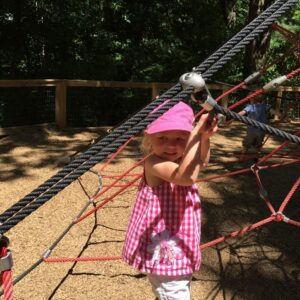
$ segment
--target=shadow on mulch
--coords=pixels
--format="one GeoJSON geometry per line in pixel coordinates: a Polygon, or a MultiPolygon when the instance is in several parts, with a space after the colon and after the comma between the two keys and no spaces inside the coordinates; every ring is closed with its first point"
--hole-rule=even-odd
{"type": "MultiPolygon", "coordinates": [[[[254,173],[250,173],[235,177],[231,187],[223,183],[208,183],[216,191],[220,199],[206,199],[203,194],[203,209],[206,219],[202,229],[202,239],[203,243],[213,240],[221,236],[225,236],[234,231],[239,231],[240,235],[236,238],[231,238],[224,242],[213,247],[216,251],[220,251],[218,280],[214,288],[207,295],[207,299],[300,299],[300,293],[300,228],[284,222],[273,221],[249,232],[243,233],[243,228],[266,219],[273,213],[268,208],[264,200],[259,197],[259,190],[254,173]],[[228,261],[224,262],[223,258],[224,250],[229,256],[228,261]]],[[[268,199],[276,212],[298,179],[299,186],[300,164],[294,164],[260,172],[261,180],[267,194],[268,199]]],[[[285,216],[300,222],[300,209],[299,204],[300,188],[291,194],[291,198],[283,212],[285,216]]]]}
{"type": "MultiPolygon", "coordinates": [[[[207,291],[205,299],[247,299],[251,300],[270,299],[300,299],[300,249],[299,228],[286,223],[273,221],[254,230],[242,234],[236,238],[232,238],[205,251],[212,251],[217,258],[215,266],[209,265],[209,261],[204,260],[201,271],[193,275],[193,282],[204,283],[209,280],[215,282],[214,287],[207,291]],[[213,280],[204,278],[209,271],[214,273],[213,280]]],[[[202,244],[216,238],[226,235],[235,230],[241,230],[247,226],[268,218],[271,213],[268,209],[263,199],[259,198],[256,180],[254,175],[251,173],[234,179],[234,186],[227,185],[222,182],[209,182],[210,185],[218,195],[219,199],[203,197],[204,224],[202,230],[202,244]]],[[[261,172],[261,178],[263,185],[268,193],[268,197],[276,212],[300,174],[299,165],[290,165],[279,168],[261,172]]],[[[133,274],[119,273],[115,275],[105,275],[93,272],[74,272],[75,262],[48,298],[52,299],[68,277],[84,275],[96,277],[131,277],[137,279],[142,279],[146,276],[142,274],[133,274]]],[[[283,213],[287,216],[300,221],[300,209],[298,201],[300,197],[300,191],[298,188],[292,196],[283,213]]],[[[97,243],[89,242],[96,228],[103,225],[98,223],[95,215],[95,225],[88,238],[79,256],[91,245],[103,243],[121,243],[121,240],[107,240],[97,243]]],[[[113,230],[122,231],[117,228],[110,228],[113,230]]]]}
{"type": "Polygon", "coordinates": [[[72,161],[76,156],[90,148],[93,144],[94,140],[107,134],[108,127],[96,128],[68,128],[64,130],[57,131],[50,123],[44,125],[40,125],[4,128],[0,128],[1,139],[0,140],[0,163],[9,165],[10,172],[0,172],[0,180],[7,181],[28,176],[26,170],[28,167],[37,168],[42,168],[46,167],[53,168],[62,168],[72,161]],[[32,158],[30,162],[30,166],[19,161],[17,157],[18,153],[14,153],[20,149],[25,153],[21,154],[23,159],[32,158]],[[37,151],[43,152],[44,156],[36,156],[37,151]],[[77,135],[84,135],[87,137],[80,137],[77,135]],[[94,139],[90,138],[92,135],[94,139]]]}
{"type": "MultiPolygon", "coordinates": [[[[194,275],[193,281],[197,282],[214,281],[216,285],[206,293],[206,299],[247,299],[251,300],[270,299],[300,299],[300,249],[299,228],[284,222],[277,222],[273,221],[254,230],[242,234],[236,238],[232,238],[207,250],[217,258],[215,265],[210,265],[208,260],[203,262],[202,270],[194,275]],[[202,273],[210,272],[214,274],[213,279],[205,279],[202,273]]],[[[209,182],[208,187],[215,193],[211,196],[202,195],[203,209],[202,244],[235,231],[242,231],[245,227],[258,222],[267,218],[272,214],[264,200],[259,197],[259,191],[256,179],[253,173],[249,172],[226,180],[209,182]]],[[[300,175],[300,164],[294,164],[260,171],[261,180],[271,204],[276,212],[300,175]]],[[[33,132],[25,129],[17,133],[2,133],[7,136],[1,140],[1,154],[7,154],[17,146],[26,146],[32,149],[46,147],[51,147],[52,142],[49,136],[55,134],[42,127],[37,129],[33,132]]],[[[283,213],[288,217],[300,222],[300,189],[298,188],[292,196],[283,213]]],[[[28,166],[21,164],[11,156],[4,156],[2,163],[11,164],[14,173],[9,177],[0,173],[0,180],[11,180],[22,176],[26,174],[25,170],[28,166]]],[[[76,131],[59,133],[59,137],[66,137],[67,141],[55,140],[55,147],[62,149],[58,156],[65,152],[82,151],[82,142],[67,149],[68,139],[75,138],[76,131]]],[[[53,299],[59,289],[70,276],[88,275],[93,276],[104,276],[103,274],[91,273],[75,273],[74,269],[77,263],[74,263],[52,292],[48,299],[53,299]]],[[[98,227],[103,226],[97,219],[95,214],[95,223],[88,236],[86,242],[78,256],[80,257],[89,246],[102,243],[121,243],[121,240],[112,241],[108,239],[98,243],[91,242],[91,238],[98,227]]],[[[240,143],[245,130],[244,126],[222,131],[227,140],[240,143]]],[[[126,149],[126,157],[136,157],[139,153],[137,140],[133,140],[126,149]]],[[[226,156],[226,146],[218,141],[214,143],[214,157],[226,156]]],[[[57,156],[48,156],[34,162],[34,167],[52,165],[57,156]]],[[[236,169],[237,165],[225,164],[220,172],[225,173],[236,169]]],[[[122,273],[107,277],[128,276],[138,279],[145,278],[142,274],[134,275],[122,273]]],[[[114,164],[121,163],[121,159],[117,159],[114,164]]],[[[118,231],[122,229],[109,228],[118,231]]],[[[243,167],[242,162],[238,167],[243,167]]],[[[214,169],[211,173],[217,173],[214,169]]],[[[294,128],[289,129],[294,132],[294,128]]],[[[250,164],[245,164],[247,168],[250,164]]]]}

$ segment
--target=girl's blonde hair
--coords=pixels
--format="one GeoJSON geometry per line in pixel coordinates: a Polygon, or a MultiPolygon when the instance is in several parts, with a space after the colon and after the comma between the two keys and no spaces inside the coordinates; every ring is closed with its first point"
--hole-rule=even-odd
{"type": "Polygon", "coordinates": [[[143,135],[140,147],[142,152],[143,152],[144,155],[147,155],[151,153],[152,151],[151,136],[145,132],[144,131],[144,135],[143,135]]]}

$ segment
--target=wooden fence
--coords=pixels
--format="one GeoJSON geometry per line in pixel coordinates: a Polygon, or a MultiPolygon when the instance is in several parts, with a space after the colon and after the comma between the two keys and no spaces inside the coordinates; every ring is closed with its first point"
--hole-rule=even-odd
{"type": "MultiPolygon", "coordinates": [[[[66,107],[67,91],[68,87],[83,87],[106,88],[147,89],[152,89],[152,99],[154,99],[160,95],[161,91],[166,90],[176,84],[172,83],[146,82],[101,81],[95,80],[77,80],[55,79],[34,79],[32,80],[0,80],[0,88],[4,88],[35,87],[55,87],[55,121],[58,128],[62,128],[66,127],[67,113],[66,107]]],[[[282,96],[284,92],[293,92],[300,93],[300,87],[295,87],[281,86],[276,89],[277,95],[275,110],[280,111],[281,102],[282,96]]],[[[208,84],[208,88],[211,90],[217,90],[224,92],[230,88],[230,86],[225,84],[221,84],[208,84]]],[[[227,107],[228,98],[226,97],[222,99],[221,105],[227,107]]]]}

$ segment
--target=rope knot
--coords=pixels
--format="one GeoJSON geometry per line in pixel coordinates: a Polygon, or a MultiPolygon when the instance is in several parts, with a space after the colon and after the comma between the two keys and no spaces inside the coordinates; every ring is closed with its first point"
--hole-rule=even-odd
{"type": "Polygon", "coordinates": [[[283,221],[287,223],[288,223],[289,219],[289,218],[285,216],[282,212],[278,211],[278,212],[272,214],[275,218],[274,217],[274,221],[279,222],[283,221]]]}

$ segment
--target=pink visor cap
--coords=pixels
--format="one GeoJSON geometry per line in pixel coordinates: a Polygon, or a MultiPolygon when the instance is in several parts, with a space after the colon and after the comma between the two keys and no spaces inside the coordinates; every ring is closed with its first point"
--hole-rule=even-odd
{"type": "MultiPolygon", "coordinates": [[[[144,131],[148,134],[152,134],[160,132],[168,131],[173,130],[181,130],[191,132],[193,128],[194,114],[192,108],[188,105],[181,101],[179,102],[147,126],[146,131],[144,131]]],[[[154,110],[154,111],[161,107],[160,106],[154,110]]]]}

